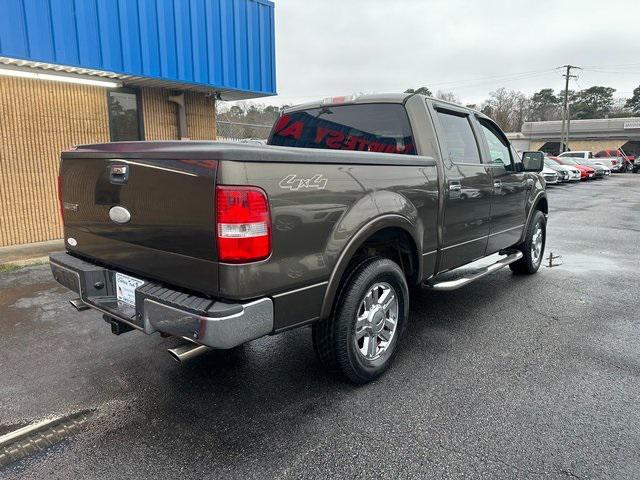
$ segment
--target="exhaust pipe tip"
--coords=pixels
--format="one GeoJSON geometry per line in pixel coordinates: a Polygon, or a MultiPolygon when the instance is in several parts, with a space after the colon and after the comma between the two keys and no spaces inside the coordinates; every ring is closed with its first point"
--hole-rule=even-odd
{"type": "Polygon", "coordinates": [[[180,363],[184,362],[201,355],[212,349],[204,345],[199,345],[191,343],[187,343],[167,350],[173,359],[180,363]]]}
{"type": "Polygon", "coordinates": [[[81,298],[77,298],[69,301],[69,302],[77,311],[81,311],[88,310],[90,307],[83,302],[81,298]]]}

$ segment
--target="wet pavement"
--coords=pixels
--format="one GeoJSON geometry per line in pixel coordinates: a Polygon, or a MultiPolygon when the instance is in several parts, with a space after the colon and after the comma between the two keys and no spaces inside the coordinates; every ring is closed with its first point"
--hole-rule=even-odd
{"type": "Polygon", "coordinates": [[[517,277],[506,268],[461,290],[444,293],[419,292],[412,297],[411,321],[394,367],[376,383],[357,388],[323,371],[314,358],[308,327],[259,340],[232,352],[214,352],[180,365],[164,351],[179,342],[133,332],[115,337],[96,311],[75,312],[67,302],[73,296],[53,282],[46,265],[0,274],[0,434],[46,417],[94,411],[80,431],[54,446],[1,469],[1,478],[248,478],[504,478],[640,478],[640,212],[640,175],[628,174],[586,184],[551,187],[547,252],[562,256],[557,267],[544,267],[533,277],[517,277]]]}

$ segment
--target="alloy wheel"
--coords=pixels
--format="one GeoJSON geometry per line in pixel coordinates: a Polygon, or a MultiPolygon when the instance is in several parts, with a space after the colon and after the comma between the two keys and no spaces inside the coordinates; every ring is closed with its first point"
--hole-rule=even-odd
{"type": "Polygon", "coordinates": [[[379,358],[389,347],[397,331],[398,315],[398,301],[395,289],[389,284],[385,282],[380,282],[374,284],[366,293],[360,303],[355,324],[354,340],[356,349],[363,358],[370,361],[379,358]]]}
{"type": "Polygon", "coordinates": [[[537,223],[534,231],[532,236],[531,247],[531,254],[532,261],[535,265],[540,262],[542,253],[543,245],[543,231],[541,223],[537,223]]]}

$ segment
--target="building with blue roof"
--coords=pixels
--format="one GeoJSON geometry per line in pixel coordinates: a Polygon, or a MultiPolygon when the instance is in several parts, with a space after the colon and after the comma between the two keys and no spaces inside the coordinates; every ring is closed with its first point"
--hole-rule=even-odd
{"type": "Polygon", "coordinates": [[[0,15],[0,107],[2,126],[0,149],[0,201],[4,207],[1,214],[0,246],[44,241],[62,237],[62,232],[56,209],[55,181],[60,151],[81,143],[130,140],[215,139],[215,102],[276,95],[274,19],[274,4],[266,0],[3,0],[0,15]]]}

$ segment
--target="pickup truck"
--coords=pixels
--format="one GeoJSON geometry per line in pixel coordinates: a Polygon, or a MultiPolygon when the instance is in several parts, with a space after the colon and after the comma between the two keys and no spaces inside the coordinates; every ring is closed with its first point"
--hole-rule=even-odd
{"type": "Polygon", "coordinates": [[[520,158],[498,126],[484,114],[415,93],[334,98],[286,109],[274,125],[267,145],[189,141],[112,143],[80,146],[62,153],[58,183],[66,251],[49,256],[54,278],[79,296],[70,302],[78,309],[92,308],[102,313],[116,335],[132,329],[181,338],[185,343],[169,351],[180,361],[213,349],[230,349],[254,339],[311,324],[314,348],[320,362],[356,383],[367,383],[380,375],[391,365],[409,318],[409,292],[419,286],[437,291],[453,290],[508,265],[517,274],[532,274],[538,270],[544,253],[548,204],[542,176],[543,153],[527,152],[520,158]],[[472,263],[493,254],[496,261],[485,267],[472,263]]]}

